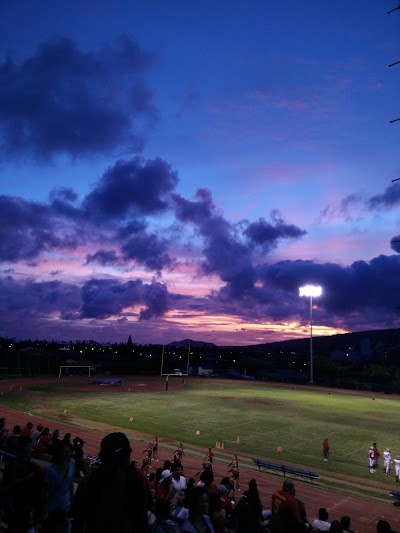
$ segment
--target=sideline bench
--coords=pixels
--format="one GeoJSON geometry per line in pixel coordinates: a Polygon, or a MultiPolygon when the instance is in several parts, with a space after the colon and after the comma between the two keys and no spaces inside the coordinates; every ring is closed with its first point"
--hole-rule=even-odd
{"type": "Polygon", "coordinates": [[[283,473],[284,478],[288,474],[292,474],[301,477],[310,479],[311,481],[319,479],[319,475],[315,472],[291,466],[271,462],[259,459],[253,459],[253,463],[257,465],[260,472],[261,469],[268,470],[272,470],[277,471],[283,473]]]}
{"type": "Polygon", "coordinates": [[[394,498],[395,500],[394,505],[399,506],[400,506],[400,491],[394,491],[394,490],[390,492],[390,496],[394,498]]]}

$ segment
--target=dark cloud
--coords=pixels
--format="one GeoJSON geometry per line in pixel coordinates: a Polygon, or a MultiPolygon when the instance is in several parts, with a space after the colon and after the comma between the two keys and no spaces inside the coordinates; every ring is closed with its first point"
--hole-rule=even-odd
{"type": "MultiPolygon", "coordinates": [[[[400,286],[400,279],[397,274],[400,267],[400,256],[379,256],[368,262],[364,261],[357,261],[346,267],[328,263],[320,264],[310,261],[283,261],[270,266],[259,267],[258,274],[265,287],[274,289],[287,294],[298,294],[299,287],[309,284],[322,286],[323,294],[319,299],[318,305],[324,309],[326,317],[330,316],[330,323],[334,323],[337,318],[341,323],[344,316],[348,318],[353,313],[361,315],[369,309],[375,312],[377,321],[380,314],[387,319],[388,315],[392,315],[394,307],[398,306],[400,286]]],[[[274,303],[278,308],[280,304],[279,298],[274,303]]],[[[296,305],[297,298],[291,303],[296,305]]]]}
{"type": "Polygon", "coordinates": [[[67,187],[59,187],[52,190],[49,195],[51,203],[59,201],[59,202],[72,203],[76,202],[78,200],[78,196],[75,191],[71,188],[67,187]]]}
{"type": "Polygon", "coordinates": [[[50,208],[43,204],[27,201],[21,198],[8,197],[3,195],[0,199],[0,260],[4,261],[29,260],[34,258],[46,251],[61,249],[75,249],[78,243],[76,232],[70,232],[68,228],[59,227],[53,228],[57,218],[50,208]]]}
{"type": "Polygon", "coordinates": [[[147,161],[138,157],[128,160],[120,160],[107,170],[92,192],[85,197],[83,204],[89,216],[99,219],[120,219],[131,213],[140,215],[158,213],[166,210],[168,206],[167,198],[177,184],[178,180],[177,175],[166,162],[159,158],[147,161]]]}
{"type": "Polygon", "coordinates": [[[366,206],[368,210],[375,210],[390,209],[400,204],[400,184],[392,184],[385,189],[384,193],[376,195],[372,197],[366,201],[366,206]]]}
{"type": "Polygon", "coordinates": [[[260,218],[257,222],[250,223],[244,231],[244,233],[253,244],[262,246],[265,251],[269,251],[277,246],[279,240],[284,239],[298,239],[307,234],[307,232],[292,224],[286,224],[278,212],[274,211],[272,214],[273,223],[267,222],[264,218],[260,218]]]}
{"type": "Polygon", "coordinates": [[[4,319],[9,312],[11,320],[21,320],[21,324],[28,320],[33,316],[39,317],[41,316],[46,317],[61,310],[65,312],[80,308],[80,292],[78,287],[73,284],[64,283],[56,280],[47,282],[38,282],[31,279],[20,281],[10,276],[4,278],[0,278],[0,311],[4,319]]]}
{"type": "Polygon", "coordinates": [[[273,225],[262,219],[255,223],[244,223],[234,226],[221,216],[214,205],[210,191],[203,189],[199,189],[196,194],[196,201],[191,202],[178,195],[172,195],[178,220],[192,223],[204,240],[205,244],[203,251],[205,258],[201,265],[204,274],[217,274],[228,284],[221,293],[225,299],[243,297],[252,290],[256,280],[256,275],[254,267],[254,246],[261,246],[265,253],[275,247],[279,239],[288,238],[298,238],[307,233],[294,225],[286,224],[276,211],[272,212],[273,225]]]}
{"type": "Polygon", "coordinates": [[[400,235],[396,235],[398,236],[393,237],[390,242],[391,249],[398,253],[400,253],[400,235]]]}
{"type": "Polygon", "coordinates": [[[139,235],[135,235],[122,245],[121,249],[124,260],[134,260],[144,265],[147,269],[159,272],[164,268],[169,268],[172,264],[172,260],[167,251],[169,243],[165,240],[160,239],[157,235],[143,232],[139,235]]]}
{"type": "Polygon", "coordinates": [[[152,97],[142,78],[143,70],[151,64],[151,57],[142,51],[136,41],[126,36],[121,36],[113,46],[106,46],[95,52],[82,51],[70,38],[57,37],[40,44],[33,55],[19,63],[10,56],[0,62],[0,130],[2,134],[1,150],[9,158],[24,155],[46,160],[63,153],[74,158],[125,152],[141,149],[144,141],[142,131],[146,122],[153,122],[156,115],[152,102],[152,97]]]}
{"type": "Polygon", "coordinates": [[[247,289],[251,288],[255,281],[254,270],[251,262],[250,251],[246,245],[240,242],[231,224],[218,214],[214,205],[210,191],[201,188],[196,194],[197,201],[192,202],[183,198],[179,195],[173,195],[173,200],[175,204],[176,215],[179,221],[193,224],[206,244],[203,250],[205,260],[200,264],[204,274],[218,274],[223,281],[227,282],[233,295],[237,296],[247,289]]]}
{"type": "Polygon", "coordinates": [[[136,305],[143,305],[138,318],[144,320],[163,315],[168,310],[169,304],[168,292],[166,286],[154,281],[150,284],[145,284],[140,280],[130,281],[126,283],[121,283],[111,280],[97,280],[89,280],[82,288],[82,303],[81,318],[91,318],[102,319],[110,317],[114,315],[119,315],[125,308],[136,305]]]}
{"type": "Polygon", "coordinates": [[[104,266],[117,266],[121,264],[121,260],[117,255],[115,251],[98,250],[95,254],[90,255],[90,254],[86,256],[86,264],[95,263],[104,266]]]}
{"type": "Polygon", "coordinates": [[[119,240],[123,240],[127,239],[136,234],[145,230],[148,224],[143,220],[135,219],[137,220],[132,220],[120,226],[117,231],[116,235],[119,240]]]}

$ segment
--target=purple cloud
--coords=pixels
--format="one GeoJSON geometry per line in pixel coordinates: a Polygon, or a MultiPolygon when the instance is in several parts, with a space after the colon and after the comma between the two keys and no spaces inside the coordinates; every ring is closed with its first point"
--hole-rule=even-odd
{"type": "Polygon", "coordinates": [[[166,286],[156,282],[149,284],[145,284],[140,280],[130,281],[126,283],[121,283],[111,280],[92,279],[85,283],[82,289],[82,306],[80,318],[91,318],[102,319],[107,318],[113,315],[119,315],[123,309],[138,304],[144,306],[139,315],[139,319],[146,320],[164,314],[168,309],[169,303],[168,292],[166,286]]]}
{"type": "Polygon", "coordinates": [[[32,156],[42,160],[48,160],[61,153],[75,158],[141,149],[144,140],[140,130],[143,121],[152,123],[156,116],[150,91],[145,85],[141,77],[144,69],[151,65],[151,57],[142,51],[136,41],[126,36],[116,39],[115,45],[104,47],[95,52],[83,52],[70,38],[56,37],[40,44],[33,55],[20,63],[9,56],[0,63],[0,130],[2,134],[1,151],[8,157],[32,156]]]}
{"type": "Polygon", "coordinates": [[[90,254],[86,256],[86,264],[95,263],[104,266],[111,266],[115,265],[117,266],[121,264],[121,261],[114,250],[110,251],[103,250],[99,250],[94,254],[90,254]]]}
{"type": "Polygon", "coordinates": [[[400,184],[392,184],[385,189],[384,193],[373,196],[366,201],[366,206],[368,210],[376,210],[389,209],[397,206],[400,202],[400,184]]]}
{"type": "Polygon", "coordinates": [[[119,160],[105,172],[101,179],[96,185],[93,191],[86,196],[83,203],[85,209],[89,216],[99,219],[120,219],[132,213],[137,215],[157,213],[167,210],[168,204],[167,197],[174,189],[178,181],[177,175],[166,162],[159,158],[146,161],[138,157],[128,160],[119,160]]]}
{"type": "Polygon", "coordinates": [[[272,212],[273,223],[267,222],[264,218],[260,218],[257,222],[250,223],[244,231],[244,234],[248,237],[250,242],[263,247],[265,251],[269,251],[277,246],[279,240],[284,239],[298,239],[306,235],[307,232],[292,224],[286,224],[277,211],[272,212]]]}
{"type": "Polygon", "coordinates": [[[0,260],[7,261],[16,261],[22,259],[32,259],[47,251],[58,249],[75,249],[78,243],[77,234],[66,227],[58,226],[56,231],[54,225],[57,218],[52,210],[47,205],[27,201],[21,198],[13,198],[2,195],[0,199],[0,260]]]}

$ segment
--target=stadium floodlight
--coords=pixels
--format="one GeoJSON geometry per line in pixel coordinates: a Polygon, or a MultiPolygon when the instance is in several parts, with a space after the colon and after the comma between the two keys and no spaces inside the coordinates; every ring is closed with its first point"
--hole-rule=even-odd
{"type": "Polygon", "coordinates": [[[310,380],[309,384],[314,384],[313,367],[313,345],[312,338],[313,340],[312,329],[312,301],[313,297],[319,297],[322,293],[322,287],[318,286],[307,285],[299,288],[299,293],[300,297],[304,296],[310,298],[310,380]]]}

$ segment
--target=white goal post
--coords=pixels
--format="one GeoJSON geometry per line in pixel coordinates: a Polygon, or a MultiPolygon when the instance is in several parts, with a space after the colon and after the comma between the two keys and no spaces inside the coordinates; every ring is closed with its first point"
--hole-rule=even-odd
{"type": "Polygon", "coordinates": [[[63,375],[63,369],[82,368],[88,369],[88,376],[90,379],[91,375],[91,366],[89,365],[63,365],[59,367],[59,378],[60,378],[65,375],[65,371],[63,375]]]}

